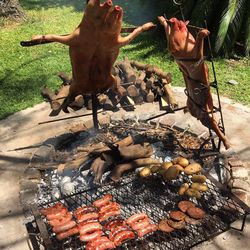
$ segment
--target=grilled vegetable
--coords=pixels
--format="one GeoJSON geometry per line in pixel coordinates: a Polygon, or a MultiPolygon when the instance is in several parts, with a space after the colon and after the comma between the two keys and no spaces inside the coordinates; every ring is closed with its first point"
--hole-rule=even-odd
{"type": "Polygon", "coordinates": [[[142,178],[148,177],[152,174],[151,169],[149,167],[145,167],[140,171],[139,175],[140,173],[140,177],[144,177],[142,178]]]}
{"type": "Polygon", "coordinates": [[[192,188],[188,188],[186,192],[184,193],[186,194],[190,197],[194,197],[199,199],[201,197],[201,193],[197,190],[192,188]]]}
{"type": "Polygon", "coordinates": [[[188,165],[184,170],[185,174],[189,175],[196,174],[200,172],[202,168],[200,164],[198,163],[192,163],[188,165]]]}
{"type": "Polygon", "coordinates": [[[178,168],[174,167],[176,166],[172,166],[168,168],[163,175],[164,180],[167,181],[173,180],[176,179],[179,174],[179,172],[178,168]]]}
{"type": "Polygon", "coordinates": [[[193,182],[195,183],[192,183],[191,188],[195,189],[199,191],[205,192],[208,191],[208,186],[205,184],[197,183],[193,182]]]}
{"type": "Polygon", "coordinates": [[[191,179],[193,183],[194,182],[199,183],[204,183],[206,180],[207,179],[206,176],[202,175],[193,175],[191,179]]]}
{"type": "Polygon", "coordinates": [[[179,189],[178,194],[180,195],[184,195],[188,188],[189,188],[189,184],[187,183],[183,183],[179,189]]]}

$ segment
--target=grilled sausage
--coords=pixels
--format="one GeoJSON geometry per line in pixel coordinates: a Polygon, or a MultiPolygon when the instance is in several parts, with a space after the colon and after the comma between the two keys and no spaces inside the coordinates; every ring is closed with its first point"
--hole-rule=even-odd
{"type": "Polygon", "coordinates": [[[54,206],[42,209],[41,210],[41,214],[45,216],[49,214],[50,214],[57,213],[55,212],[62,210],[60,209],[64,208],[64,205],[61,203],[56,203],[54,206]]]}
{"type": "Polygon", "coordinates": [[[53,229],[52,229],[55,233],[59,233],[65,231],[66,231],[74,227],[75,225],[76,227],[76,222],[72,220],[70,221],[65,223],[61,225],[53,227],[53,229]]]}
{"type": "Polygon", "coordinates": [[[58,219],[64,217],[65,217],[66,213],[68,212],[67,208],[64,207],[62,208],[61,209],[56,211],[55,213],[51,213],[47,215],[47,219],[50,220],[58,219]]]}
{"type": "Polygon", "coordinates": [[[145,217],[144,219],[138,222],[132,223],[130,224],[133,229],[136,230],[147,227],[150,223],[150,221],[148,217],[145,217]]]}
{"type": "Polygon", "coordinates": [[[113,216],[117,216],[120,215],[121,211],[120,213],[120,209],[118,210],[112,210],[108,211],[105,213],[99,216],[99,221],[102,222],[113,216]]]}
{"type": "Polygon", "coordinates": [[[132,215],[132,216],[128,218],[126,222],[130,225],[146,218],[148,218],[147,214],[143,213],[137,213],[139,214],[132,215]]]}
{"type": "Polygon", "coordinates": [[[116,246],[120,246],[123,242],[130,239],[134,239],[135,238],[135,234],[131,231],[121,231],[115,235],[114,239],[113,243],[114,242],[116,246]]]}
{"type": "Polygon", "coordinates": [[[104,225],[104,230],[109,231],[113,229],[115,227],[124,225],[127,223],[122,219],[115,219],[111,220],[104,225]]]}
{"type": "Polygon", "coordinates": [[[93,213],[79,214],[77,217],[78,222],[84,222],[84,221],[97,219],[99,218],[99,214],[96,212],[91,212],[93,213]]]}
{"type": "Polygon", "coordinates": [[[103,231],[99,230],[97,230],[89,234],[80,234],[80,241],[89,242],[87,241],[92,241],[102,236],[103,235],[103,231]]]}
{"type": "Polygon", "coordinates": [[[50,220],[49,223],[52,227],[58,226],[70,221],[72,218],[72,214],[69,212],[67,212],[64,217],[58,218],[59,219],[50,220]]]}
{"type": "Polygon", "coordinates": [[[81,235],[87,234],[97,230],[101,230],[102,228],[101,224],[98,222],[92,222],[88,223],[83,226],[79,226],[79,230],[81,235]]]}
{"type": "Polygon", "coordinates": [[[56,238],[59,240],[62,240],[67,238],[78,233],[79,231],[77,226],[75,227],[74,227],[65,232],[64,232],[57,234],[56,238]]]}
{"type": "Polygon", "coordinates": [[[139,237],[143,237],[144,235],[148,234],[157,230],[157,226],[154,224],[149,224],[147,227],[139,229],[138,231],[137,229],[137,233],[139,237]]]}
{"type": "Polygon", "coordinates": [[[103,206],[108,203],[108,202],[112,200],[112,198],[113,198],[111,194],[107,194],[105,195],[101,198],[93,202],[93,205],[98,208],[102,207],[103,206]]]}

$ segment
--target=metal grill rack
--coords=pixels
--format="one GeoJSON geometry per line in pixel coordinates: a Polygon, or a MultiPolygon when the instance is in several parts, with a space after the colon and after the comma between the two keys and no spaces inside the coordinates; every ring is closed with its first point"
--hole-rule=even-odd
{"type": "MultiPolygon", "coordinates": [[[[187,224],[186,228],[182,230],[175,230],[174,232],[167,234],[157,231],[142,238],[138,238],[124,243],[119,249],[187,249],[201,242],[208,240],[230,228],[230,224],[238,219],[244,220],[250,209],[227,190],[223,189],[220,183],[208,180],[207,183],[209,190],[198,200],[192,200],[207,213],[201,224],[196,226],[187,224]]],[[[113,195],[113,199],[121,205],[121,216],[125,219],[136,213],[145,212],[153,222],[157,224],[160,220],[167,217],[169,211],[178,209],[177,205],[180,200],[184,200],[189,198],[178,195],[178,180],[171,183],[165,183],[158,175],[145,180],[140,179],[134,174],[126,176],[117,186],[111,183],[104,186],[79,192],[59,200],[71,211],[73,211],[80,206],[87,205],[91,203],[105,194],[109,193],[113,195]]],[[[45,245],[46,249],[85,249],[85,244],[81,242],[77,236],[72,237],[67,240],[61,242],[56,240],[55,236],[45,219],[40,219],[38,229],[40,228],[41,222],[46,225],[47,231],[49,239],[40,238],[41,244],[45,245]],[[49,243],[46,246],[45,242],[49,243]]],[[[41,205],[40,209],[53,205],[55,201],[41,205]]],[[[179,178],[189,178],[184,175],[179,178]]]]}

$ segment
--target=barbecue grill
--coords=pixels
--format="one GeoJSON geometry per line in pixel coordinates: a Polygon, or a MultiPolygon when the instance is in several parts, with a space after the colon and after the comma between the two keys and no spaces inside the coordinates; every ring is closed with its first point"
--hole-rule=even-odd
{"type": "MultiPolygon", "coordinates": [[[[110,182],[103,186],[80,191],[56,201],[44,203],[37,207],[32,208],[34,217],[34,221],[27,224],[27,227],[34,249],[41,249],[41,245],[48,249],[85,249],[85,244],[79,241],[79,236],[75,236],[63,241],[58,241],[55,236],[45,218],[41,217],[39,210],[54,205],[57,201],[61,202],[67,207],[70,212],[81,206],[90,204],[95,200],[107,193],[113,194],[113,199],[121,205],[121,217],[125,219],[136,213],[145,212],[153,222],[157,224],[160,220],[167,217],[169,211],[178,209],[177,205],[179,201],[188,199],[188,197],[179,196],[177,184],[178,180],[166,183],[160,177],[156,175],[146,179],[140,178],[134,173],[126,176],[118,185],[110,182]]],[[[137,238],[126,242],[118,249],[188,249],[197,244],[210,239],[219,234],[230,229],[230,224],[238,219],[242,219],[242,226],[241,230],[243,229],[246,217],[250,209],[227,189],[214,179],[208,174],[206,174],[208,178],[207,183],[209,190],[202,195],[201,199],[193,200],[196,204],[206,212],[206,215],[199,225],[193,225],[187,224],[185,229],[177,230],[168,234],[158,231],[145,236],[142,238],[137,238]]],[[[190,178],[186,176],[180,176],[180,178],[190,178]]]]}

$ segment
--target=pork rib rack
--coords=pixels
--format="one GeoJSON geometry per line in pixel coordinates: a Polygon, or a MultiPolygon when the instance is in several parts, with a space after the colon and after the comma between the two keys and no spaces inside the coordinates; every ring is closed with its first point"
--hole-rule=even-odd
{"type": "Polygon", "coordinates": [[[186,87],[187,101],[187,107],[192,116],[196,117],[205,126],[214,131],[223,143],[226,149],[230,148],[230,143],[221,130],[213,114],[213,102],[210,87],[208,67],[205,62],[203,54],[204,44],[204,38],[209,35],[209,31],[205,29],[200,30],[197,35],[196,40],[188,30],[187,27],[188,22],[184,22],[174,18],[167,20],[162,16],[157,18],[164,27],[168,42],[168,48],[170,52],[175,59],[183,75],[186,87]]]}
{"type": "Polygon", "coordinates": [[[123,9],[119,6],[113,6],[112,0],[108,0],[101,4],[99,0],[89,0],[87,3],[82,20],[78,26],[71,34],[63,36],[51,34],[45,35],[39,35],[33,36],[32,41],[43,42],[58,42],[69,46],[69,52],[72,69],[72,80],[67,97],[62,105],[63,110],[66,111],[68,106],[74,99],[78,95],[91,93],[94,94],[104,91],[112,87],[115,91],[119,93],[119,87],[115,78],[111,73],[111,69],[119,53],[119,49],[126,45],[142,32],[154,27],[154,23],[147,23],[138,27],[126,37],[120,36],[123,17],[123,9]]]}

